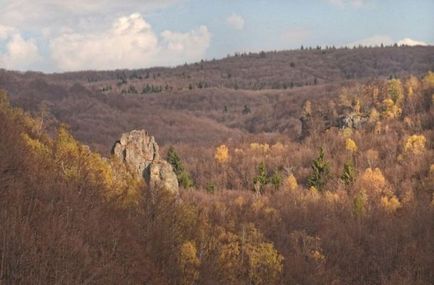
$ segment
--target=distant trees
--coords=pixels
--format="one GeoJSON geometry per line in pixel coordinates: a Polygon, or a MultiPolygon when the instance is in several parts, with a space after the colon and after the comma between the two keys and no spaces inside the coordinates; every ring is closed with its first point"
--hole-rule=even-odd
{"type": "MultiPolygon", "coordinates": [[[[155,93],[159,93],[163,91],[163,87],[159,85],[154,85],[146,84],[143,88],[141,93],[144,94],[155,93]]],[[[167,85],[165,89],[168,90],[169,88],[167,85]]]]}
{"type": "Polygon", "coordinates": [[[244,105],[244,107],[242,111],[242,114],[247,114],[251,113],[251,109],[247,106],[249,105],[244,105]]]}
{"type": "Polygon", "coordinates": [[[325,156],[323,148],[321,146],[318,157],[312,162],[312,173],[308,176],[307,181],[307,185],[310,187],[314,187],[318,190],[321,190],[325,185],[326,184],[329,177],[330,170],[329,168],[329,164],[325,158],[325,156]]]}
{"type": "Polygon", "coordinates": [[[415,155],[418,155],[423,153],[425,149],[426,140],[425,136],[421,135],[412,135],[407,138],[404,144],[404,151],[407,153],[411,153],[415,155]]]}
{"type": "Polygon", "coordinates": [[[200,261],[197,255],[197,251],[195,246],[193,242],[187,240],[181,247],[179,255],[179,264],[183,277],[181,281],[181,285],[188,285],[195,284],[199,277],[199,271],[200,261]]]}
{"type": "MultiPolygon", "coordinates": [[[[191,152],[188,168],[194,175],[197,189],[207,191],[181,191],[182,200],[178,201],[161,193],[150,202],[148,189],[130,178],[120,163],[95,153],[75,139],[66,127],[62,127],[51,137],[45,133],[41,123],[22,111],[10,107],[6,98],[0,94],[0,237],[4,246],[0,246],[0,280],[7,284],[24,283],[79,283],[220,284],[254,285],[265,284],[377,284],[379,279],[391,284],[431,284],[431,229],[433,202],[432,183],[434,175],[433,152],[428,143],[432,129],[430,103],[432,90],[427,87],[429,83],[415,78],[404,81],[404,99],[394,101],[388,80],[348,88],[348,106],[338,105],[336,113],[355,112],[365,119],[375,110],[381,110],[384,98],[403,110],[403,120],[374,114],[361,128],[338,129],[334,125],[313,131],[301,142],[286,138],[287,118],[272,125],[267,125],[260,112],[240,118],[250,120],[286,135],[269,134],[247,135],[239,140],[234,136],[228,145],[220,145],[216,148],[191,142],[182,146],[183,150],[191,152]],[[322,148],[317,155],[316,147],[327,143],[327,156],[322,148]],[[125,203],[125,196],[133,197],[133,203],[125,203]],[[254,186],[261,195],[255,195],[250,191],[254,186]],[[409,102],[414,103],[413,108],[405,108],[409,102]],[[313,191],[297,191],[309,187],[313,191]],[[130,196],[132,188],[137,195],[130,196]]],[[[337,98],[311,98],[312,105],[303,109],[298,101],[296,115],[303,112],[320,123],[335,117],[326,110],[336,104],[337,98]]],[[[177,175],[187,172],[185,163],[172,146],[166,156],[177,175]]],[[[290,101],[280,101],[276,99],[273,103],[275,115],[287,114],[290,101]]],[[[226,117],[221,111],[212,114],[226,117]]],[[[231,126],[236,125],[239,121],[230,121],[231,126]]]]}

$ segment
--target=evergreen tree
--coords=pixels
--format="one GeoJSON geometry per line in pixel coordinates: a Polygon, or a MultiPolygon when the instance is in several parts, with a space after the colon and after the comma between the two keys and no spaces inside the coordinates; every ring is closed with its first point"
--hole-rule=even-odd
{"type": "Polygon", "coordinates": [[[244,108],[242,112],[243,114],[247,114],[251,112],[251,109],[247,106],[249,105],[244,105],[244,108]]]}
{"type": "Polygon", "coordinates": [[[327,182],[329,174],[330,171],[328,162],[326,161],[324,151],[322,147],[321,146],[319,156],[313,161],[312,165],[312,169],[313,173],[307,178],[307,185],[310,187],[314,187],[319,190],[320,190],[324,187],[327,182]]]}
{"type": "Polygon", "coordinates": [[[355,169],[352,161],[350,161],[346,163],[345,162],[343,172],[340,178],[344,183],[346,186],[351,185],[354,181],[356,173],[356,171],[355,169]]]}
{"type": "Polygon", "coordinates": [[[271,180],[271,184],[274,186],[275,190],[278,190],[282,184],[283,180],[283,178],[280,172],[279,171],[275,171],[271,177],[270,180],[271,180]]]}
{"type": "Polygon", "coordinates": [[[259,185],[259,191],[261,191],[262,193],[263,188],[269,181],[265,164],[266,163],[262,162],[258,165],[258,174],[254,179],[254,181],[253,181],[255,185],[259,185]]]}
{"type": "Polygon", "coordinates": [[[193,181],[189,173],[185,170],[181,160],[180,158],[173,147],[174,146],[171,146],[168,151],[166,160],[171,164],[174,171],[177,176],[178,182],[183,188],[189,188],[193,186],[193,181]]]}

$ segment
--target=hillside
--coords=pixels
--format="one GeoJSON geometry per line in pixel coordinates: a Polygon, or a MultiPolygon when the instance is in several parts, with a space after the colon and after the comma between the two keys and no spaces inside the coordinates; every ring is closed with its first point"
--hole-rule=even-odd
{"type": "Polygon", "coordinates": [[[354,284],[359,285],[431,284],[434,277],[432,249],[434,242],[434,98],[433,47],[391,47],[370,49],[310,50],[249,55],[169,69],[55,74],[0,72],[0,103],[0,284],[189,284],[212,285],[354,284]],[[222,79],[221,72],[232,65],[231,78],[222,79]],[[304,57],[288,65],[281,58],[304,57]],[[293,87],[274,86],[288,80],[295,82],[293,87]],[[348,79],[344,74],[348,65],[355,71],[348,79]],[[378,58],[382,65],[372,66],[371,58],[378,58]],[[335,55],[328,62],[319,58],[335,55]],[[204,78],[199,79],[202,65],[204,78]],[[137,92],[144,86],[147,92],[137,92]]]}
{"type": "Polygon", "coordinates": [[[398,76],[421,75],[434,68],[434,47],[386,47],[376,48],[301,50],[242,55],[173,68],[155,68],[143,70],[95,72],[91,71],[61,74],[19,73],[0,71],[0,87],[10,94],[12,103],[34,113],[44,113],[47,124],[62,122],[67,123],[77,138],[102,153],[108,153],[112,142],[125,130],[144,128],[150,131],[162,144],[193,143],[208,145],[231,138],[239,138],[262,133],[269,135],[282,134],[297,140],[301,132],[300,117],[300,108],[305,100],[313,99],[315,104],[326,106],[329,100],[337,97],[341,86],[354,86],[363,82],[398,76]]]}

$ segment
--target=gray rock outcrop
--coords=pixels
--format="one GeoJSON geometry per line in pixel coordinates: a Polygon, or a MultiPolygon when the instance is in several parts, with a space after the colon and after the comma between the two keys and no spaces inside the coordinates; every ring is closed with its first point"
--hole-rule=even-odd
{"type": "Polygon", "coordinates": [[[115,143],[112,150],[113,155],[120,159],[127,167],[130,171],[134,173],[139,177],[143,178],[150,187],[151,191],[158,190],[165,190],[178,195],[179,187],[177,177],[173,170],[171,165],[166,161],[161,159],[159,155],[159,148],[153,136],[150,136],[145,130],[134,130],[130,132],[122,134],[120,140],[115,143]]]}
{"type": "Polygon", "coordinates": [[[343,129],[344,128],[360,129],[368,120],[368,118],[356,113],[351,113],[342,116],[339,118],[338,127],[343,129]]]}

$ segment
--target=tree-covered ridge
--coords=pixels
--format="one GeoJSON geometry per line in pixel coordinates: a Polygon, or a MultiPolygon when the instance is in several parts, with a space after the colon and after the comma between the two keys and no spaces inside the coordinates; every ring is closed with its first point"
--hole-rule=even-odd
{"type": "Polygon", "coordinates": [[[434,73],[425,76],[375,81],[343,88],[338,98],[325,101],[308,100],[299,107],[307,129],[300,138],[277,137],[215,142],[215,147],[180,144],[167,151],[167,157],[184,189],[180,201],[164,192],[150,193],[146,187],[113,158],[103,158],[73,138],[66,127],[60,126],[51,136],[46,133],[44,117],[34,118],[21,110],[10,106],[5,95],[0,96],[0,282],[10,283],[181,284],[431,284],[434,276],[432,254],[434,201],[433,133],[434,73]]]}

